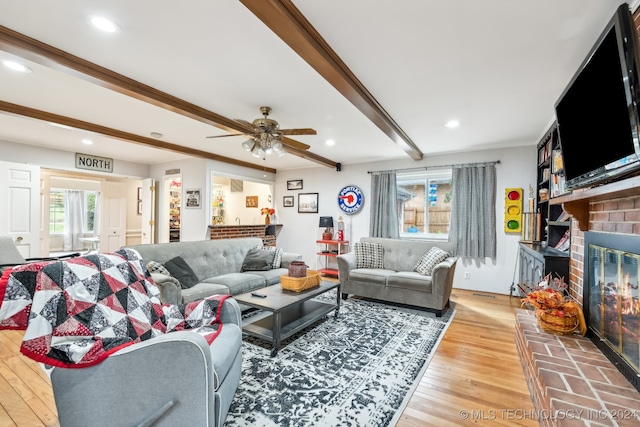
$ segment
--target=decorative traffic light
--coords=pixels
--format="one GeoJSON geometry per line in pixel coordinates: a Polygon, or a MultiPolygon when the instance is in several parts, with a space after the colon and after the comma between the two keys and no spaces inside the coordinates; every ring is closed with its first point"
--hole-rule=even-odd
{"type": "Polygon", "coordinates": [[[512,233],[520,233],[522,229],[523,189],[521,188],[505,188],[505,204],[504,227],[505,232],[512,233]]]}

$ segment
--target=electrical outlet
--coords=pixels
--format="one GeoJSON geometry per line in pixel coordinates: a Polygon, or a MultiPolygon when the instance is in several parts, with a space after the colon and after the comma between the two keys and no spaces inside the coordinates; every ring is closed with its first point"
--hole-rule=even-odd
{"type": "Polygon", "coordinates": [[[464,279],[470,279],[470,274],[469,272],[465,272],[464,275],[464,279]]]}

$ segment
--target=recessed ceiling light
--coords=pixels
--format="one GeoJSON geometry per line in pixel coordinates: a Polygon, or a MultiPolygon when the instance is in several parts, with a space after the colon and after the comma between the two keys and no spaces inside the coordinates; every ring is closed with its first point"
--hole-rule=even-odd
{"type": "Polygon", "coordinates": [[[331,139],[330,139],[325,142],[325,143],[327,146],[331,146],[335,145],[335,141],[331,139]]]}
{"type": "Polygon", "coordinates": [[[449,120],[445,125],[445,127],[450,128],[455,128],[459,126],[460,124],[461,123],[457,120],[449,120]]]}
{"type": "Polygon", "coordinates": [[[4,66],[15,71],[21,72],[24,73],[32,73],[31,69],[25,65],[14,61],[8,60],[4,60],[3,63],[4,66]]]}
{"type": "Polygon", "coordinates": [[[150,135],[154,138],[159,139],[163,137],[163,134],[158,132],[151,132],[150,135]]]}
{"type": "Polygon", "coordinates": [[[57,123],[51,122],[49,122],[49,125],[65,129],[72,129],[72,127],[65,125],[57,123]]]}
{"type": "Polygon", "coordinates": [[[86,145],[92,145],[93,143],[93,141],[89,139],[83,139],[81,142],[86,145]]]}
{"type": "Polygon", "coordinates": [[[114,22],[106,18],[99,16],[91,16],[90,19],[91,23],[97,28],[105,32],[113,33],[119,30],[119,26],[114,22]]]}

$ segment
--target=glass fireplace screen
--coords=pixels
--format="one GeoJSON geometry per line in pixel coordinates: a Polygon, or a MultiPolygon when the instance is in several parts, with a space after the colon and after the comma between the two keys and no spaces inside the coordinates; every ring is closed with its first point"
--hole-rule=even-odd
{"type": "Polygon", "coordinates": [[[589,257],[589,283],[584,285],[589,286],[589,326],[601,339],[631,365],[636,371],[640,372],[639,290],[638,285],[640,255],[602,247],[590,244],[588,249],[589,257]]]}

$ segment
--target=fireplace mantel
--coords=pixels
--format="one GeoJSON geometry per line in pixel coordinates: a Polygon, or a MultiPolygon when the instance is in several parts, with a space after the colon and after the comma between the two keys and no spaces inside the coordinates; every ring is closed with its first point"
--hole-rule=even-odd
{"type": "Polygon", "coordinates": [[[578,226],[581,231],[588,231],[589,227],[589,206],[590,202],[614,199],[640,195],[640,176],[633,177],[603,185],[582,190],[574,190],[572,193],[550,199],[550,204],[555,205],[562,204],[565,211],[572,215],[574,219],[578,222],[578,226]]]}

